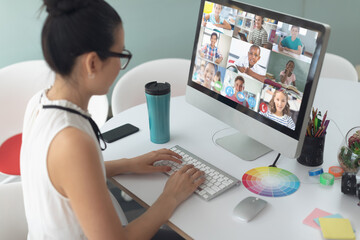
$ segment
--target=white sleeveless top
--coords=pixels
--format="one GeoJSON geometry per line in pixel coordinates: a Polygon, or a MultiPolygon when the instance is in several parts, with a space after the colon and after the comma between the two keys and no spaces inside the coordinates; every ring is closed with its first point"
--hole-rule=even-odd
{"type": "MultiPolygon", "coordinates": [[[[90,135],[96,142],[98,142],[94,132],[88,120],[81,116],[70,112],[58,109],[43,109],[42,105],[57,105],[73,109],[85,115],[90,116],[90,114],[84,111],[76,105],[66,100],[62,100],[50,101],[46,96],[47,91],[43,90],[35,95],[29,102],[26,110],[23,128],[23,135],[21,153],[21,174],[26,216],[28,224],[28,239],[34,240],[51,239],[87,239],[82,230],[68,199],[63,196],[55,189],[50,180],[47,169],[47,157],[49,146],[55,136],[62,130],[67,127],[74,127],[83,131],[90,135]]],[[[115,208],[123,224],[127,223],[125,216],[112,194],[110,193],[115,208]]],[[[97,147],[105,179],[106,181],[105,166],[100,147],[97,147]]]]}

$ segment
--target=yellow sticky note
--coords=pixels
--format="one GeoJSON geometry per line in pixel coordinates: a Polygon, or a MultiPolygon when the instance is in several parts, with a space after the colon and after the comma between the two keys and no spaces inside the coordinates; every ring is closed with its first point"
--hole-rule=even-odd
{"type": "Polygon", "coordinates": [[[213,8],[213,3],[207,2],[205,2],[204,11],[205,14],[208,14],[212,12],[213,8]]]}
{"type": "Polygon", "coordinates": [[[349,219],[339,218],[319,218],[319,220],[324,239],[332,239],[351,240],[355,240],[355,235],[350,222],[349,219]]]}

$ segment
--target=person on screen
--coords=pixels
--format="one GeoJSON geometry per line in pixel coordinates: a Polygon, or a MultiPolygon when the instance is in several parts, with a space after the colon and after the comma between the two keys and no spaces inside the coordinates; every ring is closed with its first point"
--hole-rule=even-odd
{"type": "Polygon", "coordinates": [[[204,74],[204,81],[201,83],[200,84],[205,87],[209,89],[212,89],[213,79],[214,81],[215,74],[217,71],[217,66],[214,64],[210,62],[206,62],[204,71],[203,76],[204,74]]]}
{"type": "Polygon", "coordinates": [[[280,74],[280,81],[285,84],[290,85],[296,86],[295,85],[296,77],[293,71],[295,67],[295,65],[294,61],[290,60],[289,60],[286,65],[285,70],[281,71],[280,74]]]}
{"type": "Polygon", "coordinates": [[[296,54],[301,55],[302,51],[302,45],[303,45],[301,41],[298,37],[300,28],[298,26],[294,26],[294,24],[291,28],[291,36],[288,36],[283,39],[280,43],[279,46],[279,50],[282,51],[284,50],[289,51],[296,54]]]}
{"type": "Polygon", "coordinates": [[[220,93],[221,89],[222,88],[218,88],[217,85],[220,85],[221,87],[221,72],[219,71],[217,71],[214,77],[211,85],[212,85],[211,89],[217,93],[220,93]]]}
{"type": "Polygon", "coordinates": [[[206,26],[206,22],[210,22],[211,23],[215,26],[218,27],[225,29],[231,30],[231,26],[225,19],[220,16],[223,6],[219,4],[214,4],[213,12],[209,14],[204,14],[203,20],[203,24],[204,28],[206,26]]]}
{"type": "Polygon", "coordinates": [[[269,107],[267,111],[265,112],[260,111],[259,113],[264,116],[272,120],[293,130],[295,130],[295,125],[292,119],[289,115],[290,111],[290,106],[288,102],[288,97],[287,93],[283,90],[275,90],[275,91],[269,103],[269,107]]]}
{"type": "Polygon", "coordinates": [[[234,63],[236,67],[240,72],[245,73],[254,78],[262,82],[264,82],[265,78],[265,72],[257,63],[260,59],[260,55],[261,51],[259,46],[255,45],[251,45],[249,49],[248,54],[247,56],[240,57],[239,59],[234,62],[236,63],[234,63]]]}
{"type": "Polygon", "coordinates": [[[215,32],[211,34],[210,39],[210,44],[206,44],[202,49],[200,49],[199,53],[202,58],[206,58],[208,60],[217,63],[215,64],[220,64],[223,59],[223,58],[219,50],[216,46],[216,43],[218,39],[218,36],[215,32]]]}
{"type": "Polygon", "coordinates": [[[256,15],[255,18],[255,28],[249,38],[249,43],[254,44],[258,46],[267,47],[267,43],[268,35],[266,31],[262,26],[264,22],[264,20],[263,16],[260,16],[256,15]]]}
{"type": "MultiPolygon", "coordinates": [[[[152,239],[160,227],[167,222],[179,204],[186,200],[204,181],[203,172],[187,164],[169,177],[162,192],[147,211],[135,220],[125,226],[126,219],[119,205],[107,188],[106,179],[116,175],[129,173],[142,174],[170,171],[171,167],[153,165],[160,160],[168,160],[182,164],[181,156],[168,149],[161,149],[132,158],[124,158],[105,162],[100,148],[105,148],[101,133],[88,112],[88,104],[92,96],[106,94],[118,75],[120,70],[126,67],[132,56],[130,52],[124,49],[124,30],[120,16],[107,2],[94,0],[44,0],[44,8],[48,13],[41,34],[41,40],[44,57],[48,65],[56,74],[55,81],[51,87],[38,92],[30,100],[27,106],[24,122],[20,162],[24,203],[28,227],[27,239],[152,239]]],[[[170,236],[160,239],[174,239],[170,236]]]]}
{"type": "Polygon", "coordinates": [[[248,108],[249,108],[249,105],[244,96],[242,93],[244,91],[245,87],[245,81],[243,77],[242,76],[238,76],[235,78],[234,85],[234,94],[230,96],[228,95],[226,95],[226,97],[248,108]]]}

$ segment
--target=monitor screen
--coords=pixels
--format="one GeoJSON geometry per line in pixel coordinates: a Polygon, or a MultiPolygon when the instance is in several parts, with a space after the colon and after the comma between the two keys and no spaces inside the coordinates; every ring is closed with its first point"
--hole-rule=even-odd
{"type": "Polygon", "coordinates": [[[323,24],[258,7],[233,1],[201,1],[200,9],[191,66],[188,83],[187,100],[212,115],[226,122],[235,128],[263,144],[293,157],[299,154],[299,147],[302,143],[305,127],[307,123],[329,35],[329,27],[323,24]],[[290,138],[295,144],[292,150],[283,151],[282,148],[276,148],[277,144],[270,144],[256,131],[283,137],[275,141],[285,141],[290,138]],[[194,103],[188,95],[199,94],[204,99],[203,103],[194,103]],[[216,101],[218,111],[210,110],[209,105],[216,101]],[[239,116],[238,120],[226,120],[239,116]],[[246,122],[247,126],[240,126],[246,122]],[[233,110],[237,112],[234,116],[233,110]]]}

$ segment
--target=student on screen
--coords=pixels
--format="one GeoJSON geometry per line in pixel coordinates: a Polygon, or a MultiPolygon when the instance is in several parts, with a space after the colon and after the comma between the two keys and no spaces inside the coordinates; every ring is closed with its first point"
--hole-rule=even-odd
{"type": "Polygon", "coordinates": [[[283,39],[280,43],[279,46],[279,50],[281,51],[286,50],[299,55],[302,53],[302,43],[298,36],[300,28],[298,26],[294,26],[294,24],[291,28],[291,36],[288,36],[283,39]]]}
{"type": "Polygon", "coordinates": [[[212,88],[212,90],[216,92],[216,93],[220,93],[222,85],[221,82],[221,72],[219,71],[217,71],[215,75],[211,84],[212,88]]]}
{"type": "Polygon", "coordinates": [[[204,82],[204,77],[205,63],[202,61],[199,68],[199,66],[194,66],[193,75],[193,80],[200,83],[204,82]]]}
{"type": "Polygon", "coordinates": [[[294,61],[290,60],[289,60],[286,65],[285,70],[284,70],[280,72],[280,79],[281,83],[288,84],[286,85],[291,85],[295,86],[296,77],[293,71],[295,67],[295,65],[294,61]]]}
{"type": "Polygon", "coordinates": [[[248,108],[249,108],[249,105],[244,96],[242,92],[244,91],[245,87],[245,81],[243,77],[242,76],[238,76],[235,78],[234,85],[234,94],[227,94],[226,97],[248,108]]]}
{"type": "Polygon", "coordinates": [[[217,64],[222,63],[220,62],[224,59],[223,58],[219,50],[216,46],[216,43],[218,39],[218,35],[214,32],[213,32],[210,37],[210,44],[206,44],[203,48],[199,50],[199,53],[202,58],[206,58],[207,60],[215,62],[217,64]]]}
{"type": "Polygon", "coordinates": [[[266,31],[262,26],[264,22],[264,18],[265,17],[256,15],[255,18],[255,28],[250,36],[249,41],[252,44],[258,45],[259,46],[266,47],[267,39],[268,39],[268,35],[266,31]]]}
{"type": "Polygon", "coordinates": [[[198,81],[194,81],[201,85],[209,89],[212,89],[213,79],[214,81],[215,74],[217,71],[217,65],[214,64],[210,62],[206,62],[203,74],[204,80],[203,78],[203,82],[198,81]]]}
{"type": "Polygon", "coordinates": [[[223,6],[219,4],[214,4],[214,7],[212,13],[208,14],[205,14],[203,18],[203,24],[204,28],[206,26],[206,22],[209,22],[213,24],[214,26],[226,29],[231,30],[231,26],[225,19],[220,16],[223,6]]]}
{"type": "Polygon", "coordinates": [[[272,98],[269,103],[269,107],[267,111],[265,112],[260,111],[259,113],[264,116],[293,130],[295,130],[295,125],[292,119],[289,115],[290,111],[290,106],[288,102],[288,96],[285,91],[281,90],[276,90],[272,98]]]}
{"type": "Polygon", "coordinates": [[[234,64],[240,72],[245,73],[254,78],[262,82],[264,82],[265,78],[265,72],[257,63],[260,59],[260,55],[261,51],[259,46],[255,45],[252,45],[249,49],[247,56],[240,57],[234,64]]]}

